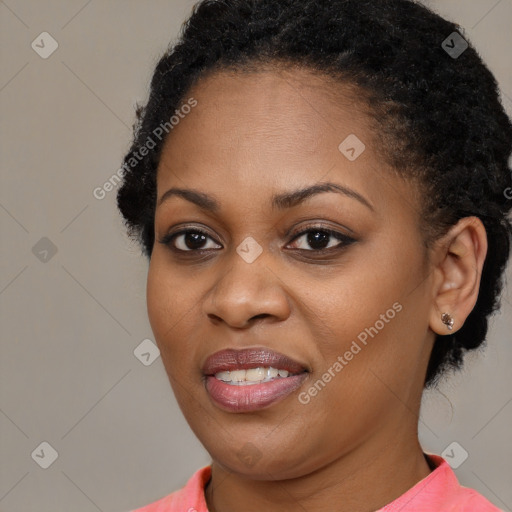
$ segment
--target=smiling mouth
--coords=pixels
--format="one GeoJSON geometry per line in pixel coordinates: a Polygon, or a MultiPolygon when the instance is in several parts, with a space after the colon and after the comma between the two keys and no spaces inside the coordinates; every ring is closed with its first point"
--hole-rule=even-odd
{"type": "Polygon", "coordinates": [[[308,375],[308,371],[303,365],[284,355],[267,349],[248,349],[242,350],[228,349],[214,354],[207,359],[203,367],[203,373],[206,377],[205,386],[207,393],[216,406],[227,412],[249,412],[267,408],[284,399],[300,387],[308,375]]]}
{"type": "Polygon", "coordinates": [[[295,375],[284,369],[278,369],[271,367],[255,367],[257,368],[246,369],[241,369],[230,371],[224,371],[218,372],[214,375],[216,379],[228,384],[238,386],[254,385],[273,381],[275,379],[280,379],[295,375]]]}

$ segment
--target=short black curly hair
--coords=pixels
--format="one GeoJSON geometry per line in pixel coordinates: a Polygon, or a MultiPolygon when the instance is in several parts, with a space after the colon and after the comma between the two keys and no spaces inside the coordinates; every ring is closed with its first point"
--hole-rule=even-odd
{"type": "Polygon", "coordinates": [[[192,15],[184,25],[179,41],[162,56],[155,69],[147,105],[138,108],[133,143],[123,162],[123,180],[118,192],[117,201],[130,235],[140,242],[146,256],[150,258],[154,242],[154,221],[156,194],[156,172],[165,137],[155,137],[155,130],[164,125],[183,106],[186,94],[199,78],[215,71],[257,69],[264,65],[294,65],[337,78],[340,83],[356,85],[375,121],[383,153],[393,168],[422,185],[424,201],[422,205],[426,245],[443,234],[462,217],[476,216],[484,223],[488,238],[488,252],[484,265],[477,304],[462,327],[453,335],[437,336],[427,369],[425,385],[431,388],[445,369],[461,367],[464,352],[478,347],[485,341],[489,315],[498,308],[504,270],[509,256],[512,228],[508,215],[512,204],[505,191],[512,190],[512,177],[507,163],[512,150],[512,125],[500,102],[496,80],[471,45],[459,56],[447,52],[443,46],[445,39],[449,48],[455,46],[455,37],[463,43],[461,28],[412,0],[205,0],[195,5],[192,15]]]}

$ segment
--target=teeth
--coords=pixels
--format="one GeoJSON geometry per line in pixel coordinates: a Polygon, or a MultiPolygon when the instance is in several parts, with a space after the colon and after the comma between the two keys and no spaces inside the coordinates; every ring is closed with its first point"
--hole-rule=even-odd
{"type": "Polygon", "coordinates": [[[235,385],[248,385],[268,382],[276,378],[287,378],[290,374],[287,370],[277,369],[270,367],[258,367],[252,369],[244,370],[224,371],[216,373],[215,376],[218,380],[235,385]]]}
{"type": "Polygon", "coordinates": [[[244,380],[251,382],[256,382],[264,380],[266,372],[264,368],[253,368],[255,369],[250,369],[245,371],[245,378],[244,380]]]}
{"type": "Polygon", "coordinates": [[[266,378],[276,378],[279,374],[279,372],[285,372],[287,377],[288,374],[289,373],[284,370],[278,370],[274,368],[270,367],[269,367],[266,372],[266,378]]]}
{"type": "Polygon", "coordinates": [[[229,371],[225,371],[215,374],[216,378],[225,382],[231,382],[231,378],[230,373],[229,371]]]}
{"type": "Polygon", "coordinates": [[[244,370],[238,370],[230,372],[231,381],[235,382],[242,382],[246,380],[246,371],[244,370]]]}

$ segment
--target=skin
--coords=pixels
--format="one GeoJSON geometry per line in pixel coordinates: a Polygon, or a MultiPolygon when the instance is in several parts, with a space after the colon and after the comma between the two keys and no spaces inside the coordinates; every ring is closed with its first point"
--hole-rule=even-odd
{"type": "MultiPolygon", "coordinates": [[[[401,179],[386,163],[375,139],[376,128],[355,89],[307,70],[275,68],[245,74],[221,71],[202,78],[189,92],[199,103],[171,132],[163,149],[157,175],[156,240],[150,262],[147,287],[148,316],[172,387],[189,425],[212,456],[212,477],[204,493],[211,512],[253,511],[365,511],[378,509],[398,497],[431,472],[418,441],[417,424],[426,368],[436,333],[449,333],[439,317],[446,311],[454,317],[456,332],[476,303],[481,271],[487,247],[484,227],[477,218],[464,218],[427,251],[420,228],[421,191],[414,183],[401,179]],[[201,368],[208,356],[222,349],[269,347],[298,361],[310,370],[306,381],[295,393],[263,410],[247,413],[226,412],[217,407],[206,392],[201,368]],[[360,333],[377,322],[395,302],[403,307],[307,405],[298,400],[347,350],[360,333]],[[369,205],[336,191],[319,193],[292,208],[271,209],[272,196],[328,181],[359,193],[369,205]],[[303,231],[329,228],[356,240],[342,248],[314,252],[303,231]],[[183,235],[174,240],[174,246],[190,252],[178,254],[159,240],[184,228],[208,233],[202,254],[191,252],[183,235]],[[193,189],[218,200],[219,211],[209,212],[176,194],[159,203],[164,193],[172,187],[193,189]],[[352,133],[367,147],[353,163],[343,156],[337,146],[352,133]],[[253,263],[245,262],[235,250],[250,235],[264,249],[253,263]],[[253,456],[250,464],[240,455],[249,452],[253,456]]],[[[340,247],[338,238],[330,237],[327,244],[340,247]]]]}

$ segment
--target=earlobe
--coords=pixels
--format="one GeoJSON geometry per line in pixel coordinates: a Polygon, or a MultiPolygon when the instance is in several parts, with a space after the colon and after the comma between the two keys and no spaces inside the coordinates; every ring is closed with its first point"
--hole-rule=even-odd
{"type": "Polygon", "coordinates": [[[439,335],[451,334],[461,328],[477,301],[482,271],[487,251],[487,238],[485,228],[481,220],[476,217],[467,217],[462,219],[445,234],[437,246],[436,263],[435,271],[439,277],[436,281],[430,318],[430,328],[439,335]]]}
{"type": "Polygon", "coordinates": [[[448,330],[452,330],[454,325],[454,320],[452,316],[448,313],[447,314],[446,312],[441,315],[441,319],[442,323],[446,325],[448,330]]]}

